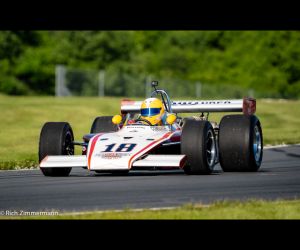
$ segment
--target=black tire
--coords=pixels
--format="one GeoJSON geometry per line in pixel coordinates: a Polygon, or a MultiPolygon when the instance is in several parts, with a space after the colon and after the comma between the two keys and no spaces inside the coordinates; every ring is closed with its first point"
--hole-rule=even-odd
{"type": "Polygon", "coordinates": [[[187,163],[184,168],[185,174],[210,174],[213,170],[215,164],[216,156],[216,143],[214,131],[210,122],[206,121],[199,121],[191,119],[187,119],[183,127],[181,139],[181,153],[187,155],[187,163]]]}
{"type": "Polygon", "coordinates": [[[223,117],[220,123],[219,130],[219,158],[221,166],[224,171],[230,172],[234,171],[241,172],[246,171],[250,172],[258,170],[261,164],[263,155],[263,139],[261,125],[259,119],[254,115],[249,116],[241,115],[228,115],[223,117]]]}
{"type": "Polygon", "coordinates": [[[112,121],[112,117],[114,116],[104,116],[100,117],[96,117],[92,125],[90,133],[95,134],[95,133],[110,132],[114,132],[118,130],[118,125],[113,124],[112,121]]]}
{"type": "Polygon", "coordinates": [[[184,117],[186,118],[182,118],[179,124],[181,128],[182,126],[182,129],[187,120],[195,120],[194,117],[184,117]]]}
{"type": "MultiPolygon", "coordinates": [[[[46,122],[43,127],[40,134],[39,149],[39,163],[48,155],[74,155],[74,145],[71,143],[74,141],[74,137],[72,129],[69,123],[63,122],[46,122]]],[[[70,173],[72,168],[68,167],[69,168],[40,168],[42,172],[46,176],[68,176],[70,173]]]]}

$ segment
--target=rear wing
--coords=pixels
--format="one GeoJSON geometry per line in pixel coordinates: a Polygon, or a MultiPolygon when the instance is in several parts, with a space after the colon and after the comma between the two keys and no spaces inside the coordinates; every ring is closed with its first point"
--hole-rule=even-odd
{"type": "MultiPolygon", "coordinates": [[[[242,112],[246,115],[250,115],[256,113],[256,100],[253,98],[245,97],[244,99],[232,100],[200,100],[192,101],[194,100],[182,101],[172,101],[171,103],[172,113],[186,113],[209,112],[242,112]]],[[[121,114],[132,113],[140,113],[140,107],[143,101],[134,101],[126,99],[121,101],[121,114]]]]}

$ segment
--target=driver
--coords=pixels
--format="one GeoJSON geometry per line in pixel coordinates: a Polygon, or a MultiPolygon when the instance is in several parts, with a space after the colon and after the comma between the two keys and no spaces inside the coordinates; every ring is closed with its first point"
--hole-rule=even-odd
{"type": "Polygon", "coordinates": [[[161,126],[163,125],[167,115],[164,108],[162,101],[156,98],[148,98],[142,102],[140,112],[141,110],[141,114],[140,118],[144,119],[150,122],[151,124],[152,125],[161,126]]]}

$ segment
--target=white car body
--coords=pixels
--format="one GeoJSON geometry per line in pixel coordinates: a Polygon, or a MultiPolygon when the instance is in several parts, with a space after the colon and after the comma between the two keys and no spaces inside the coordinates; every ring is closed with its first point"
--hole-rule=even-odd
{"type": "Polygon", "coordinates": [[[119,170],[129,170],[134,167],[138,168],[147,167],[166,167],[175,168],[173,167],[183,168],[186,159],[185,155],[148,155],[148,152],[157,147],[163,144],[174,143],[179,143],[181,131],[175,129],[170,126],[156,126],[134,125],[126,125],[117,132],[105,133],[101,133],[97,134],[91,138],[88,147],[86,156],[48,156],[40,163],[40,167],[86,167],[90,170],[110,171],[119,170]]]}

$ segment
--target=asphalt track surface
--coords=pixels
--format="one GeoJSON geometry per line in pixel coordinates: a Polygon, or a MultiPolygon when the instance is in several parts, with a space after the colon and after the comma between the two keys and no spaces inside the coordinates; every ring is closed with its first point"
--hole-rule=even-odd
{"type": "Polygon", "coordinates": [[[175,207],[187,203],[202,203],[207,204],[219,200],[245,200],[253,198],[272,200],[279,199],[292,199],[300,197],[300,144],[296,146],[265,149],[263,163],[259,171],[254,173],[224,173],[217,164],[214,173],[210,175],[192,176],[185,175],[182,170],[170,171],[134,171],[125,176],[113,176],[109,174],[96,174],[83,169],[73,169],[69,177],[44,177],[39,170],[7,171],[0,171],[0,212],[7,211],[28,211],[32,212],[41,211],[84,211],[131,208],[175,207]]]}

